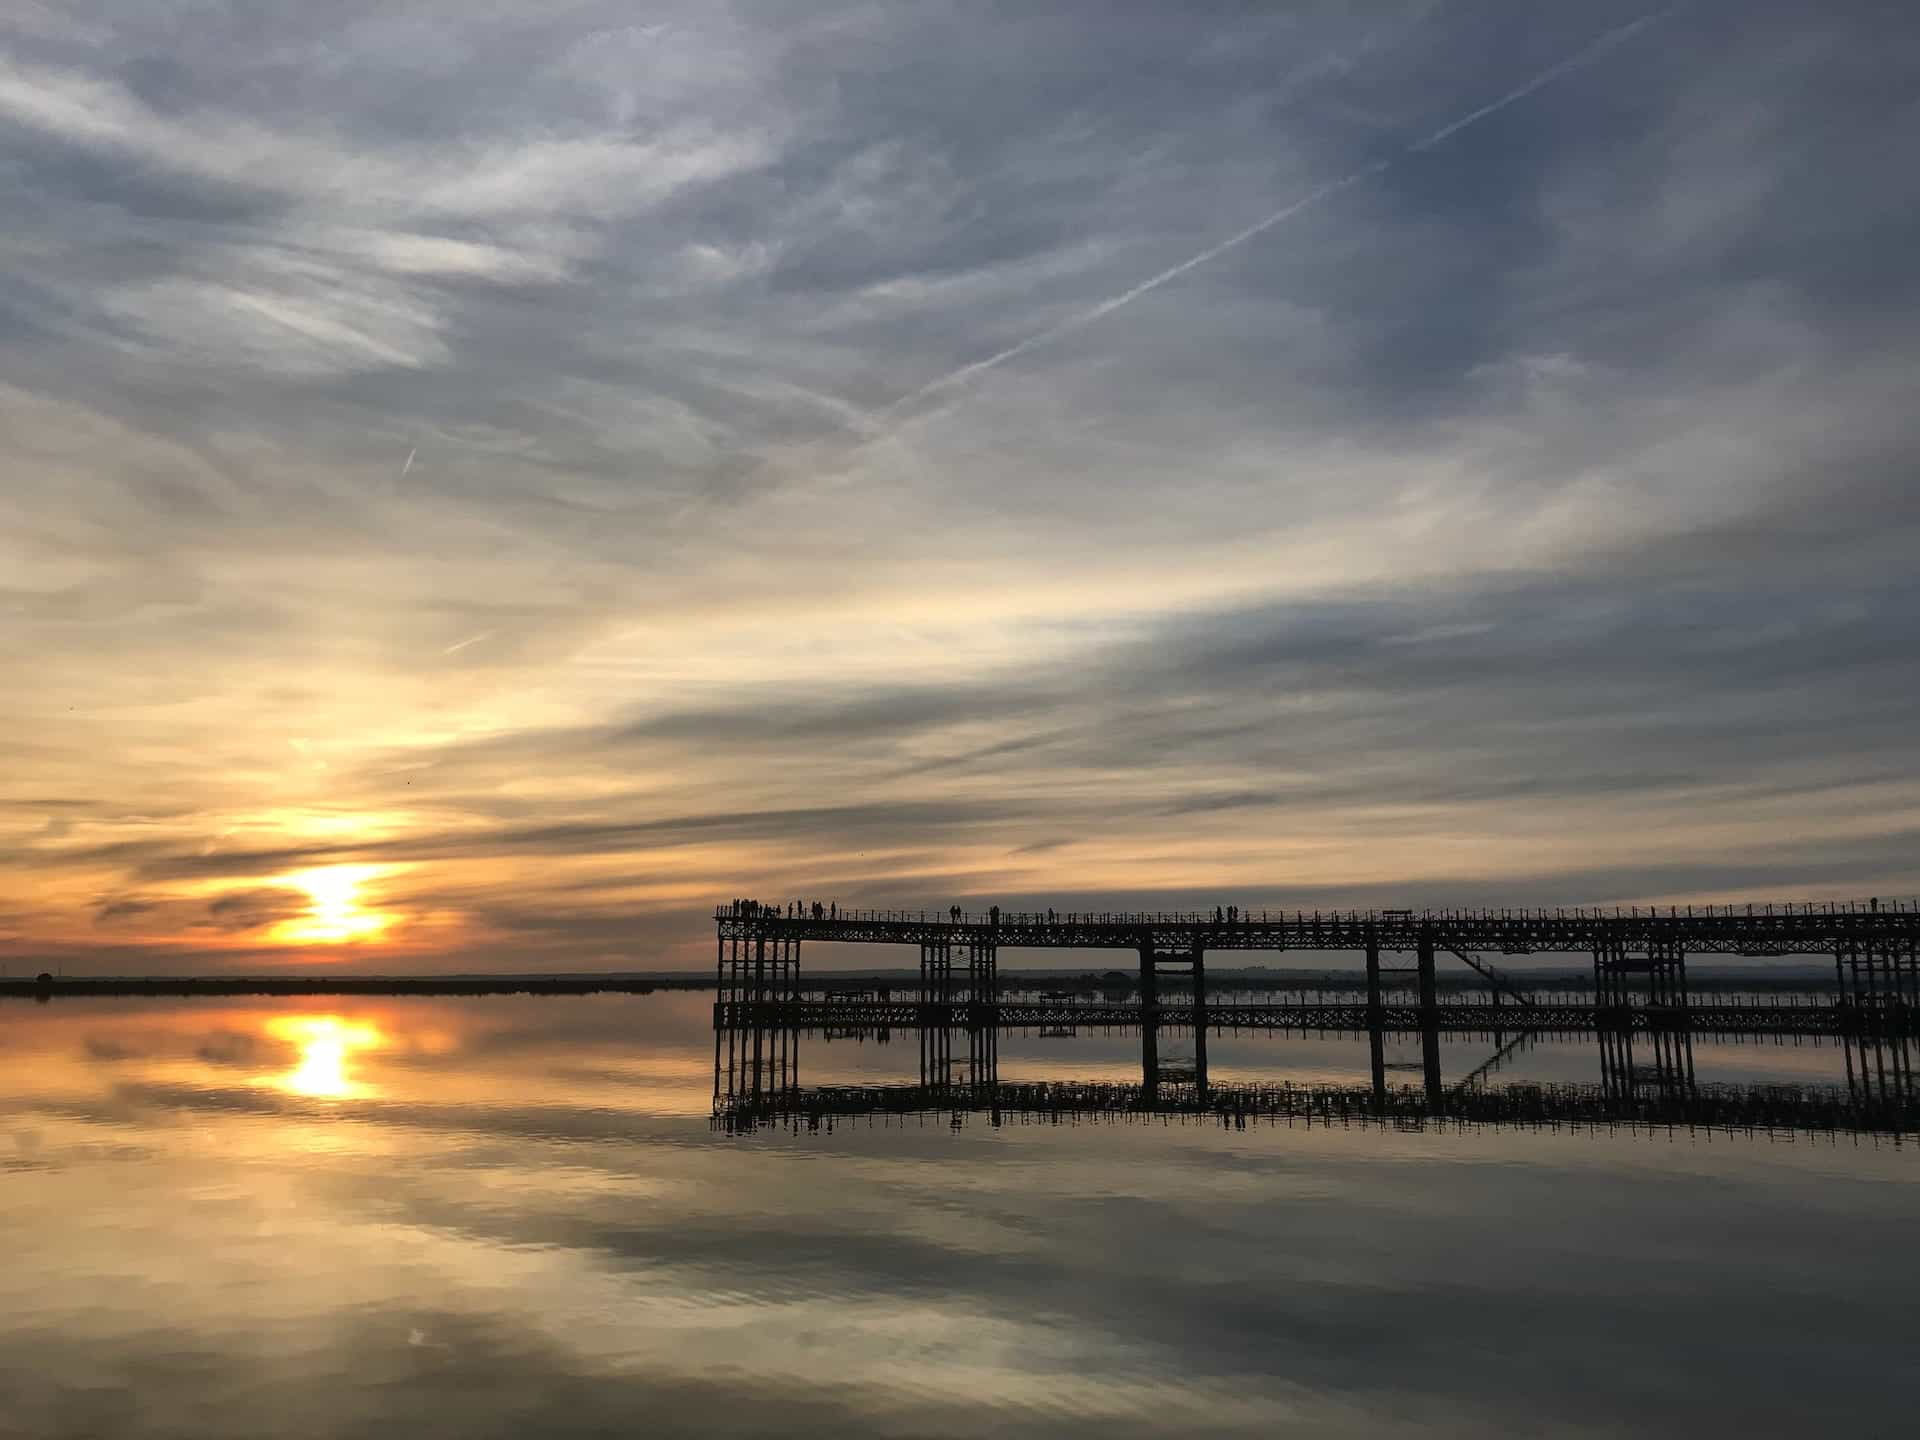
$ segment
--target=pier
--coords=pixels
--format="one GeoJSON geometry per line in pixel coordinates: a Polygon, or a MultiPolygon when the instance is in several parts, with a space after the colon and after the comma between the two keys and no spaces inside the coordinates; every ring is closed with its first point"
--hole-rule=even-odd
{"type": "Polygon", "coordinates": [[[1169,1113],[1296,1118],[1317,1113],[1494,1120],[1531,1116],[1531,1123],[1592,1121],[1603,1113],[1635,1123],[1735,1124],[1734,1116],[1773,1116],[1766,1124],[1907,1134],[1916,1115],[1912,1052],[1920,1046],[1920,912],[1905,905],[1755,905],[1608,910],[1585,908],[1453,911],[1069,912],[841,911],[734,903],[716,911],[715,1116],[727,1127],[936,1108],[953,1113],[1169,1113]],[[1246,1031],[1347,1033],[1369,1038],[1371,1085],[1306,1097],[1292,1088],[1221,1086],[1211,1082],[1207,1036],[1246,1031]],[[1846,1097],[1784,1098],[1779,1086],[1744,1095],[1696,1083],[1692,1047],[1695,1035],[1834,1039],[1845,1051],[1846,1097]],[[1134,1087],[1005,1088],[997,1076],[998,1035],[1010,1030],[1061,1036],[1091,1029],[1139,1035],[1141,1082],[1134,1087]],[[1206,956],[1217,951],[1354,952],[1363,962],[1357,999],[1251,1003],[1210,994],[1206,956]],[[801,1035],[885,1036],[897,1030],[918,1035],[923,1067],[919,1086],[806,1092],[797,1081],[801,1035]],[[1835,987],[1816,1004],[1773,1006],[1695,994],[1687,975],[1688,955],[1831,958],[1835,987]],[[1133,978],[1130,997],[1002,994],[997,957],[1003,948],[1130,951],[1133,978]],[[1532,1099],[1489,1100],[1485,1080],[1518,1046],[1551,1034],[1594,1036],[1601,1056],[1598,1087],[1530,1091],[1532,1099]],[[855,996],[808,990],[800,963],[805,942],[914,947],[920,959],[917,985],[855,996]],[[1572,953],[1590,960],[1591,1000],[1539,997],[1487,957],[1572,953]],[[1441,1036],[1484,1036],[1492,1054],[1463,1081],[1449,1084],[1441,1071],[1441,1036]],[[1420,1037],[1420,1085],[1389,1085],[1385,1038],[1420,1037]],[[1481,995],[1442,995],[1442,959],[1476,975],[1481,995]],[[1163,1055],[1164,1036],[1188,1038],[1191,1054],[1163,1055]]]}

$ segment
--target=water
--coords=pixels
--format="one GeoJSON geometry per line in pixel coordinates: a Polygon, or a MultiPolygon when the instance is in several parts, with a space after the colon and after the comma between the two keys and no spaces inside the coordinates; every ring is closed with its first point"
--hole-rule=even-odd
{"type": "MultiPolygon", "coordinates": [[[[0,1275],[0,1436],[1169,1435],[1908,1434],[1920,1381],[1912,1356],[1920,1259],[1911,1241],[1920,1151],[1885,1139],[1266,1125],[1105,1121],[991,1125],[982,1117],[839,1122],[818,1132],[716,1133],[708,994],[568,999],[10,1003],[1,1008],[0,1220],[11,1242],[0,1275]]],[[[1213,1073],[1345,1081],[1367,1073],[1364,1041],[1220,1037],[1213,1073]]],[[[1137,1078],[1137,1040],[1005,1036],[1001,1077],[1137,1078]]],[[[1835,1048],[1701,1046],[1702,1079],[1840,1081],[1835,1048]]],[[[890,1044],[804,1041],[803,1083],[914,1078],[912,1036],[890,1044]]],[[[1569,1042],[1528,1050],[1502,1076],[1589,1079],[1594,1048],[1569,1042]]],[[[1481,1057],[1468,1041],[1448,1048],[1448,1074],[1464,1074],[1481,1057]]]]}

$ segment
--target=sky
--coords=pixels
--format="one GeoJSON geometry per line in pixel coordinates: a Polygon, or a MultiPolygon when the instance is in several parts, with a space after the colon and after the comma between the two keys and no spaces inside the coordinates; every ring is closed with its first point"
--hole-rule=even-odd
{"type": "Polygon", "coordinates": [[[738,896],[889,906],[1628,904],[1912,894],[1920,890],[1914,377],[1920,357],[1920,16],[1906,3],[1190,3],[262,3],[12,0],[0,22],[0,965],[81,973],[668,968],[710,963],[712,906],[738,896]]]}

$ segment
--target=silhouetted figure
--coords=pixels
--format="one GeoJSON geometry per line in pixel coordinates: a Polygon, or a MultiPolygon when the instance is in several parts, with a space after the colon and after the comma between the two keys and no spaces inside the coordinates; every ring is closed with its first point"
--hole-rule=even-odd
{"type": "Polygon", "coordinates": [[[1000,911],[998,905],[993,905],[990,910],[991,924],[994,928],[998,927],[1000,915],[1000,911]]]}
{"type": "Polygon", "coordinates": [[[831,902],[830,907],[830,919],[837,919],[837,902],[831,902]]]}

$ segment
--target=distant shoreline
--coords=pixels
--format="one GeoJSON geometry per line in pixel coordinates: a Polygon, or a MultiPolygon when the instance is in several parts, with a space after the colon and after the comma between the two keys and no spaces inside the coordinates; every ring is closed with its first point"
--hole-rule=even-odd
{"type": "Polygon", "coordinates": [[[352,977],[348,976],[76,977],[58,977],[44,982],[34,978],[0,979],[0,997],[24,998],[278,996],[321,995],[425,995],[462,996],[524,994],[650,993],[672,989],[694,990],[714,988],[713,977],[607,975],[603,976],[484,976],[352,977]]]}

